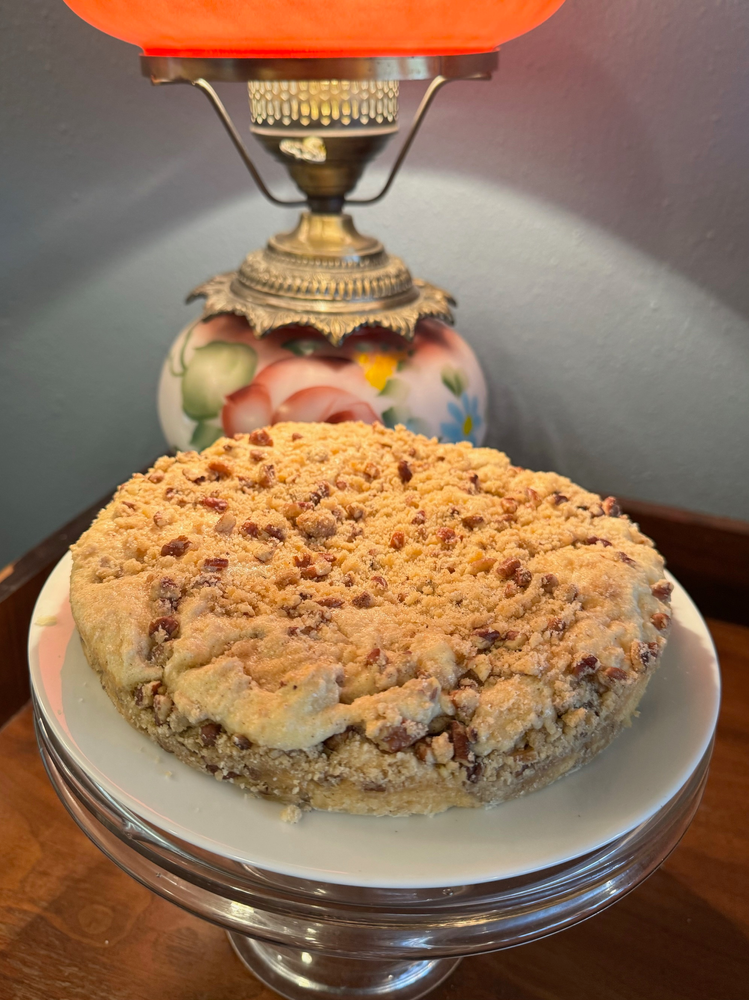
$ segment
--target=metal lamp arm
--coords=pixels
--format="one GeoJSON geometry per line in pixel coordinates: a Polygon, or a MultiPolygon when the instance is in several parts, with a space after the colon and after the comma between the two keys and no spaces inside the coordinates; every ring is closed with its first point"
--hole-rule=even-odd
{"type": "Polygon", "coordinates": [[[491,73],[479,73],[464,77],[454,77],[436,76],[431,82],[424,95],[413,120],[408,134],[391,169],[390,173],[383,187],[377,195],[364,199],[346,199],[346,205],[368,205],[378,202],[387,194],[408,154],[427,112],[438,92],[444,85],[457,79],[470,80],[491,80],[491,73]]]}
{"type": "Polygon", "coordinates": [[[287,207],[301,207],[307,204],[306,199],[298,200],[286,200],[280,199],[271,193],[257,169],[221,100],[215,90],[205,79],[200,78],[190,82],[204,93],[212,105],[232,142],[260,191],[268,200],[275,204],[287,207]]]}

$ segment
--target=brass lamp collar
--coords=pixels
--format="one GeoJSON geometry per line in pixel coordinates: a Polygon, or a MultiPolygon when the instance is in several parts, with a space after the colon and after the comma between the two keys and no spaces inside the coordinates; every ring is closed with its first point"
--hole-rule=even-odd
{"type": "Polygon", "coordinates": [[[358,233],[349,215],[303,212],[295,230],[274,236],[264,249],[251,252],[237,271],[218,275],[193,290],[188,300],[205,297],[203,320],[227,312],[245,316],[258,338],[280,327],[299,325],[315,328],[336,345],[362,326],[380,326],[412,340],[418,320],[432,316],[452,323],[452,297],[442,289],[413,277],[401,259],[387,253],[379,240],[358,233]]]}

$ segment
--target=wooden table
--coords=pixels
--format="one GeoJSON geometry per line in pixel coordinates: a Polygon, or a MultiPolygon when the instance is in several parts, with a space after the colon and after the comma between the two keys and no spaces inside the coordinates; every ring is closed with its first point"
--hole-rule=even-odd
{"type": "MultiPolygon", "coordinates": [[[[749,793],[749,629],[711,619],[710,626],[721,657],[725,688],[715,754],[704,802],[683,842],[660,870],[627,897],[587,923],[532,945],[464,961],[448,982],[429,996],[436,1000],[745,1000],[749,997],[749,843],[746,818],[749,793]]],[[[235,957],[223,932],[159,899],[119,870],[93,846],[67,815],[47,779],[35,746],[30,710],[27,705],[0,732],[0,1000],[270,1000],[277,996],[254,980],[235,957]]]]}

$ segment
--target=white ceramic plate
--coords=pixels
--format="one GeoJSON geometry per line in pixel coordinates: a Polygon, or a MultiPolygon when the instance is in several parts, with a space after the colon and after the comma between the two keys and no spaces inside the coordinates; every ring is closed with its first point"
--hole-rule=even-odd
{"type": "Polygon", "coordinates": [[[673,628],[663,663],[651,682],[633,725],[587,766],[540,791],[489,810],[454,809],[435,817],[375,818],[312,811],[295,826],[280,821],[281,805],[254,798],[227,782],[222,783],[176,760],[126,723],[114,708],[84,657],[69,605],[70,555],[57,565],[41,592],[31,623],[29,650],[32,683],[47,722],[75,763],[107,792],[150,823],[200,848],[283,874],[350,885],[405,888],[472,884],[538,870],[577,857],[627,832],[654,814],[688,779],[708,747],[718,717],[720,681],[715,651],[704,621],[685,591],[676,583],[673,595],[673,628]]]}

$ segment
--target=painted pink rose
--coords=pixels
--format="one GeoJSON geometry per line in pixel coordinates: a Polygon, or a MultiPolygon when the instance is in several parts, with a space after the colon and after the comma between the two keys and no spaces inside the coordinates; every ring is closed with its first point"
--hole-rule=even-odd
{"type": "Polygon", "coordinates": [[[335,423],[348,420],[360,420],[371,424],[380,418],[367,400],[373,396],[373,389],[367,382],[357,364],[342,358],[293,358],[273,362],[263,369],[250,384],[237,390],[227,397],[221,416],[222,424],[226,434],[245,433],[266,425],[288,420],[308,422],[313,421],[335,423]]]}

